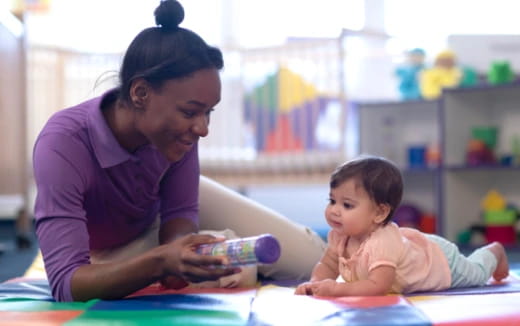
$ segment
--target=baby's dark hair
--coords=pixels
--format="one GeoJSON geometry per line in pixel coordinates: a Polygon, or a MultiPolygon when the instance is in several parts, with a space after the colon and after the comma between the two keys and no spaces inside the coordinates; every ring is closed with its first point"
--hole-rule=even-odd
{"type": "Polygon", "coordinates": [[[382,157],[370,156],[361,156],[357,158],[346,162],[338,167],[332,174],[330,180],[330,188],[333,190],[348,180],[355,179],[360,183],[373,201],[377,204],[388,204],[391,209],[388,215],[383,222],[383,225],[388,224],[391,220],[396,209],[401,202],[403,190],[403,183],[402,176],[399,169],[390,161],[382,157]]]}
{"type": "Polygon", "coordinates": [[[129,93],[132,82],[138,78],[142,78],[157,90],[168,80],[186,77],[199,70],[209,68],[222,69],[224,64],[222,54],[218,48],[210,46],[197,34],[187,29],[178,26],[184,18],[184,9],[177,0],[161,0],[159,6],[155,9],[154,13],[157,26],[144,29],[134,39],[129,46],[125,54],[119,75],[120,83],[120,98],[125,101],[130,101],[129,93]]]}

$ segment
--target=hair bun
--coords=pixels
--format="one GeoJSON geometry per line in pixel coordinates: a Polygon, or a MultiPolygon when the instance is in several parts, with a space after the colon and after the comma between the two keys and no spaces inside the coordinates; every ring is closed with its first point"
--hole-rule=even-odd
{"type": "Polygon", "coordinates": [[[163,28],[172,30],[178,28],[178,25],[183,21],[184,17],[184,10],[182,6],[178,1],[174,0],[161,0],[160,5],[156,8],[154,12],[156,24],[163,28]]]}

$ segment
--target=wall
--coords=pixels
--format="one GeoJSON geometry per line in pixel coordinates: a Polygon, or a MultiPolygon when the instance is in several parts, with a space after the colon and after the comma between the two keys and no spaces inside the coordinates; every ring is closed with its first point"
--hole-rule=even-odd
{"type": "MultiPolygon", "coordinates": [[[[25,111],[25,77],[23,39],[15,36],[0,22],[0,118],[0,137],[1,141],[0,152],[0,196],[5,197],[15,196],[17,197],[24,196],[26,189],[27,172],[29,167],[26,159],[25,144],[26,140],[25,111]]],[[[4,210],[4,207],[0,207],[0,210],[4,210]]]]}

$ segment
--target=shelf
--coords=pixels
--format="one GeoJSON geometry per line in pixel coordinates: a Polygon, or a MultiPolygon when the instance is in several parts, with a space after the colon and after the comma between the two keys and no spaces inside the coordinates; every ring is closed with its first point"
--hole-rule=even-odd
{"type": "Polygon", "coordinates": [[[520,166],[516,165],[517,166],[492,165],[478,165],[474,166],[464,165],[450,165],[452,166],[447,166],[443,168],[449,171],[451,171],[471,172],[472,171],[487,171],[491,172],[496,171],[520,171],[520,166]]]}
{"type": "Polygon", "coordinates": [[[441,171],[441,167],[403,167],[405,168],[401,168],[402,173],[405,174],[411,175],[416,174],[436,174],[440,172],[441,171]]]}
{"type": "Polygon", "coordinates": [[[486,92],[495,92],[503,90],[511,90],[509,89],[517,90],[520,86],[520,81],[515,81],[513,82],[497,85],[492,85],[487,83],[476,85],[471,87],[467,87],[447,88],[443,90],[443,96],[449,94],[466,93],[470,93],[474,92],[482,94],[486,92]]]}
{"type": "Polygon", "coordinates": [[[355,115],[359,120],[359,153],[378,155],[389,158],[399,166],[402,172],[405,186],[403,200],[414,203],[421,209],[434,212],[438,219],[438,229],[440,234],[453,241],[458,233],[472,225],[480,223],[482,218],[481,202],[489,190],[494,189],[501,193],[509,205],[520,207],[520,165],[509,166],[496,164],[474,166],[466,164],[466,151],[472,136],[472,128],[479,126],[490,126],[497,127],[498,133],[494,151],[498,154],[510,154],[514,153],[513,140],[520,135],[520,82],[501,85],[481,85],[469,88],[446,89],[438,101],[381,102],[355,103],[355,115]],[[437,167],[410,167],[408,155],[410,146],[440,146],[442,164],[437,167]]]}

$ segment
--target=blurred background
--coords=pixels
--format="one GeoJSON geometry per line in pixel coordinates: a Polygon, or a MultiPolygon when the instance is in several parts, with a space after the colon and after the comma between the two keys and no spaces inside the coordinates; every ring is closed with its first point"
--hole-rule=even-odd
{"type": "MultiPolygon", "coordinates": [[[[397,162],[405,174],[408,204],[401,212],[402,223],[440,233],[460,242],[477,243],[483,227],[481,201],[495,188],[515,213],[508,226],[517,232],[520,185],[514,144],[497,146],[495,161],[491,162],[481,157],[476,170],[467,166],[472,160],[445,166],[443,158],[450,139],[460,139],[447,133],[458,128],[445,121],[446,97],[425,92],[416,72],[438,67],[441,60],[449,59],[465,78],[445,87],[468,86],[479,91],[518,92],[516,71],[520,71],[520,26],[516,1],[500,0],[283,0],[184,0],[185,19],[181,26],[195,31],[210,44],[220,47],[225,55],[222,100],[213,116],[210,135],[200,142],[201,169],[204,174],[279,212],[324,234],[328,231],[322,214],[328,198],[328,176],[339,163],[360,153],[385,155],[397,162]],[[450,192],[476,188],[467,179],[473,180],[471,172],[487,178],[478,184],[481,190],[471,197],[471,214],[454,224],[447,221],[459,218],[451,215],[450,192]],[[511,160],[507,168],[481,169],[489,163],[497,164],[508,154],[511,160]],[[412,84],[422,89],[416,94],[403,86],[412,73],[412,84]],[[488,173],[500,173],[498,178],[488,173]]],[[[35,195],[31,161],[33,143],[43,125],[54,112],[100,94],[117,84],[117,73],[125,48],[140,30],[154,25],[153,12],[159,2],[155,0],[0,0],[0,136],[3,141],[0,159],[0,242],[0,252],[8,253],[18,248],[30,248],[27,260],[36,248],[32,231],[32,208],[35,195]]],[[[507,98],[507,120],[518,121],[518,100],[512,95],[499,93],[492,99],[507,98]]],[[[481,146],[478,129],[473,138],[464,134],[462,152],[481,146]]],[[[508,136],[507,144],[518,136],[515,125],[503,128],[508,136]]],[[[463,122],[474,113],[456,118],[463,122]]],[[[460,214],[465,208],[455,207],[453,212],[460,214]]],[[[476,123],[468,128],[482,127],[483,122],[476,123]]],[[[489,114],[482,114],[482,121],[489,120],[489,114]]],[[[504,241],[516,246],[516,239],[504,241]]]]}

